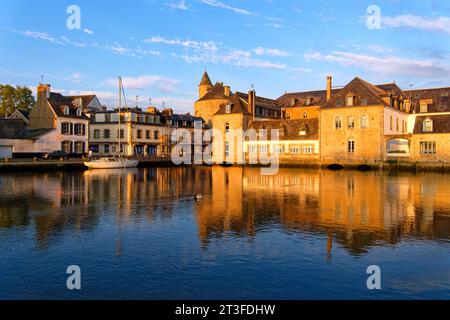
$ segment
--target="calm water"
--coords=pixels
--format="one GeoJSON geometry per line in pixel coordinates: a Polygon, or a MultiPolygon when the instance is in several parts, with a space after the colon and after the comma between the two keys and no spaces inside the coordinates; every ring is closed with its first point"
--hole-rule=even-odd
{"type": "Polygon", "coordinates": [[[0,175],[0,299],[68,298],[183,299],[234,299],[427,298],[450,299],[450,175],[428,174],[415,175],[282,169],[278,176],[261,176],[258,169],[206,167],[202,168],[175,168],[137,169],[122,171],[94,171],[74,173],[22,174],[0,175]],[[80,265],[82,272],[82,290],[77,292],[66,290],[66,267],[73,264],[80,265]],[[366,268],[374,263],[382,269],[382,291],[369,291],[366,286],[366,268]],[[205,198],[195,203],[193,196],[198,192],[205,198]]]}

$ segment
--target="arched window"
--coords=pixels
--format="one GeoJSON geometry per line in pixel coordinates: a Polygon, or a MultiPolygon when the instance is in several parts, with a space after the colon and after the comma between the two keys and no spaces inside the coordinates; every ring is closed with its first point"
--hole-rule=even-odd
{"type": "Polygon", "coordinates": [[[81,108],[78,108],[77,111],[77,116],[81,116],[82,115],[82,111],[81,108]]]}
{"type": "Polygon", "coordinates": [[[390,116],[390,130],[393,130],[393,116],[390,116]]]}
{"type": "Polygon", "coordinates": [[[433,121],[429,119],[428,119],[423,122],[423,131],[426,132],[432,132],[433,130],[433,121]]]}
{"type": "Polygon", "coordinates": [[[361,128],[366,129],[364,128],[368,128],[369,119],[367,115],[365,114],[364,113],[361,117],[361,128]]]}
{"type": "Polygon", "coordinates": [[[398,133],[399,129],[399,118],[396,118],[396,130],[398,133]]]}
{"type": "Polygon", "coordinates": [[[64,116],[65,115],[69,115],[70,113],[70,108],[68,106],[64,106],[63,109],[64,116]]]}
{"type": "Polygon", "coordinates": [[[353,116],[349,116],[347,120],[348,127],[349,129],[353,129],[355,127],[355,123],[354,118],[353,116]]]}
{"type": "Polygon", "coordinates": [[[307,119],[308,116],[306,112],[303,113],[303,118],[306,119],[307,119]]]}
{"type": "Polygon", "coordinates": [[[342,120],[341,116],[336,116],[335,119],[335,129],[341,129],[342,127],[342,120]]]}
{"type": "Polygon", "coordinates": [[[229,123],[226,123],[225,126],[225,133],[228,133],[230,128],[230,127],[229,123]]]}

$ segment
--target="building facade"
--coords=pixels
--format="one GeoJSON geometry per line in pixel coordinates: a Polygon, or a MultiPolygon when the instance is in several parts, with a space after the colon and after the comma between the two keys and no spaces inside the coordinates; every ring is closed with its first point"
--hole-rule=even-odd
{"type": "MultiPolygon", "coordinates": [[[[235,149],[230,150],[228,140],[213,141],[213,158],[215,163],[219,163],[230,154],[243,156],[247,162],[253,155],[259,158],[260,154],[272,155],[277,154],[280,162],[288,164],[349,165],[383,166],[384,163],[444,163],[450,160],[450,88],[442,88],[404,91],[394,83],[375,85],[357,77],[344,86],[339,88],[333,87],[331,75],[327,77],[325,90],[291,93],[286,93],[275,100],[258,97],[253,89],[247,94],[231,92],[230,87],[218,82],[213,86],[206,71],[199,86],[200,99],[194,105],[196,115],[203,117],[214,131],[224,136],[232,129],[253,130],[258,132],[255,139],[249,139],[248,135],[242,137],[243,143],[233,143],[235,149]],[[268,131],[277,129],[280,135],[276,141],[270,141],[270,135],[261,138],[259,131],[268,131]]],[[[240,158],[233,157],[230,162],[239,163],[240,158]]]]}
{"type": "Polygon", "coordinates": [[[54,151],[58,150],[62,150],[72,155],[79,156],[86,154],[88,150],[88,137],[89,119],[85,114],[85,108],[82,103],[77,103],[77,97],[67,97],[57,93],[51,92],[50,85],[40,84],[37,89],[37,98],[36,103],[29,115],[29,127],[32,129],[55,129],[58,133],[56,138],[58,146],[54,151]]]}
{"type": "Polygon", "coordinates": [[[168,152],[168,147],[170,128],[164,125],[161,121],[161,117],[153,111],[143,111],[138,108],[121,109],[120,114],[118,109],[106,111],[93,112],[87,113],[90,119],[89,140],[90,143],[89,148],[94,156],[114,156],[120,154],[126,156],[160,156],[168,152]],[[120,128],[119,125],[119,116],[120,118],[120,128]]]}

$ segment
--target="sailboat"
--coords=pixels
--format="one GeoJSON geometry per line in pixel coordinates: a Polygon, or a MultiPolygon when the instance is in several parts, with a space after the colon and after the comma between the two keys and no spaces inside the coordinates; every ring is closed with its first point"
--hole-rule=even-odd
{"type": "Polygon", "coordinates": [[[120,132],[121,128],[121,114],[122,92],[126,103],[125,95],[124,91],[121,77],[119,77],[119,112],[118,117],[119,119],[118,123],[119,129],[119,153],[118,157],[103,157],[98,159],[94,159],[90,161],[84,162],[84,165],[91,169],[109,169],[128,168],[132,168],[137,166],[139,162],[138,160],[133,160],[121,157],[121,136],[120,132]]]}

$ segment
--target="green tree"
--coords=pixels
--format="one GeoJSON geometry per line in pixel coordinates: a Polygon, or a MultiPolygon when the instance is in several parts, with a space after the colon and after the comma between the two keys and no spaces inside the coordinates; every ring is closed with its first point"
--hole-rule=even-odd
{"type": "Polygon", "coordinates": [[[10,115],[17,109],[23,111],[30,111],[34,104],[35,104],[35,100],[31,90],[27,87],[23,86],[18,86],[14,87],[10,85],[0,85],[0,116],[5,116],[10,115]]]}

